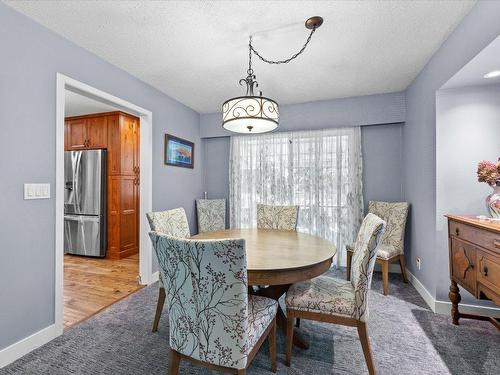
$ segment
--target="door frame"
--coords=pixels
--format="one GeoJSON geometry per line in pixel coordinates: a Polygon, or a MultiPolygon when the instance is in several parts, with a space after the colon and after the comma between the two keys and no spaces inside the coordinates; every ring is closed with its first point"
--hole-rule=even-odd
{"type": "Polygon", "coordinates": [[[153,124],[152,112],[134,104],[62,74],[57,72],[56,79],[56,184],[55,189],[56,209],[55,232],[55,318],[56,335],[62,334],[64,326],[64,309],[63,296],[64,274],[64,251],[63,247],[64,241],[64,191],[63,187],[64,179],[64,149],[65,95],[67,89],[118,107],[129,113],[136,115],[140,118],[140,172],[139,243],[139,282],[144,285],[148,285],[158,280],[158,273],[152,273],[152,247],[148,235],[148,224],[145,212],[152,212],[152,128],[153,124]]]}

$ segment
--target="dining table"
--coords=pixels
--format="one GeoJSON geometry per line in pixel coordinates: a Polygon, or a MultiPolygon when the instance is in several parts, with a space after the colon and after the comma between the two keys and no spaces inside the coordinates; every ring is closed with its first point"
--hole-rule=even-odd
{"type": "MultiPolygon", "coordinates": [[[[252,229],[230,229],[201,233],[192,237],[194,239],[244,239],[247,259],[247,276],[250,293],[278,300],[284,295],[292,284],[311,279],[320,275],[329,270],[337,250],[334,244],[318,236],[295,231],[251,228],[252,229]]],[[[282,308],[278,304],[277,323],[280,329],[286,334],[286,316],[282,308]]],[[[293,335],[293,344],[304,349],[308,349],[308,343],[298,332],[293,335]]]]}

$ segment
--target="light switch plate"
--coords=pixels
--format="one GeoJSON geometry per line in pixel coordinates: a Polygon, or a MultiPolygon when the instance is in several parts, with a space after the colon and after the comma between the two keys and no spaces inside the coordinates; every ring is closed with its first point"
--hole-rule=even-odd
{"type": "Polygon", "coordinates": [[[39,183],[35,184],[31,183],[25,183],[24,186],[24,199],[26,200],[39,199],[49,199],[50,197],[50,184],[46,183],[39,183]]]}

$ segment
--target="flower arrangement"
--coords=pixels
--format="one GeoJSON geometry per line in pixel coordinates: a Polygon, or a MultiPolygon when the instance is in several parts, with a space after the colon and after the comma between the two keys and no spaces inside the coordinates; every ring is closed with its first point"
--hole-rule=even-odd
{"type": "Polygon", "coordinates": [[[499,161],[496,163],[484,160],[479,162],[477,171],[478,181],[480,182],[484,182],[493,187],[496,186],[500,186],[500,158],[499,161]]]}

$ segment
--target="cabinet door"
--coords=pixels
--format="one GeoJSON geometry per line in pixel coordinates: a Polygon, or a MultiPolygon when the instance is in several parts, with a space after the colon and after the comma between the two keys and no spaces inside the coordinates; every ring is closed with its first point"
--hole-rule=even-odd
{"type": "Polygon", "coordinates": [[[108,174],[114,176],[120,175],[121,162],[120,159],[120,114],[113,115],[107,116],[108,138],[108,174]]]}
{"type": "Polygon", "coordinates": [[[476,272],[474,268],[476,265],[476,249],[474,246],[454,238],[451,239],[451,264],[452,276],[464,287],[472,294],[476,295],[476,272]]]}
{"type": "Polygon", "coordinates": [[[107,257],[109,259],[120,259],[120,223],[121,201],[121,180],[120,176],[108,176],[107,196],[108,200],[107,205],[108,209],[107,214],[108,221],[107,222],[107,232],[108,236],[107,241],[108,246],[107,257]]]}
{"type": "Polygon", "coordinates": [[[106,115],[101,117],[92,117],[87,119],[87,132],[88,146],[92,148],[107,148],[108,144],[107,140],[108,136],[107,131],[107,119],[106,115]]]}
{"type": "Polygon", "coordinates": [[[66,134],[67,136],[67,142],[65,142],[68,150],[81,149],[86,148],[87,132],[87,119],[76,119],[67,121],[67,126],[68,126],[66,134]]]}
{"type": "Polygon", "coordinates": [[[135,119],[134,122],[135,144],[134,142],[134,164],[137,177],[139,178],[140,168],[140,123],[139,119],[135,119]]]}
{"type": "Polygon", "coordinates": [[[135,176],[136,172],[136,147],[137,149],[136,133],[137,121],[133,118],[126,116],[122,116],[121,121],[120,131],[121,141],[121,175],[135,176]]]}
{"type": "Polygon", "coordinates": [[[120,189],[121,193],[120,232],[121,234],[121,242],[120,251],[121,257],[128,256],[137,253],[138,247],[138,233],[137,229],[138,225],[137,199],[138,197],[136,179],[134,176],[121,176],[121,185],[120,189]]]}

